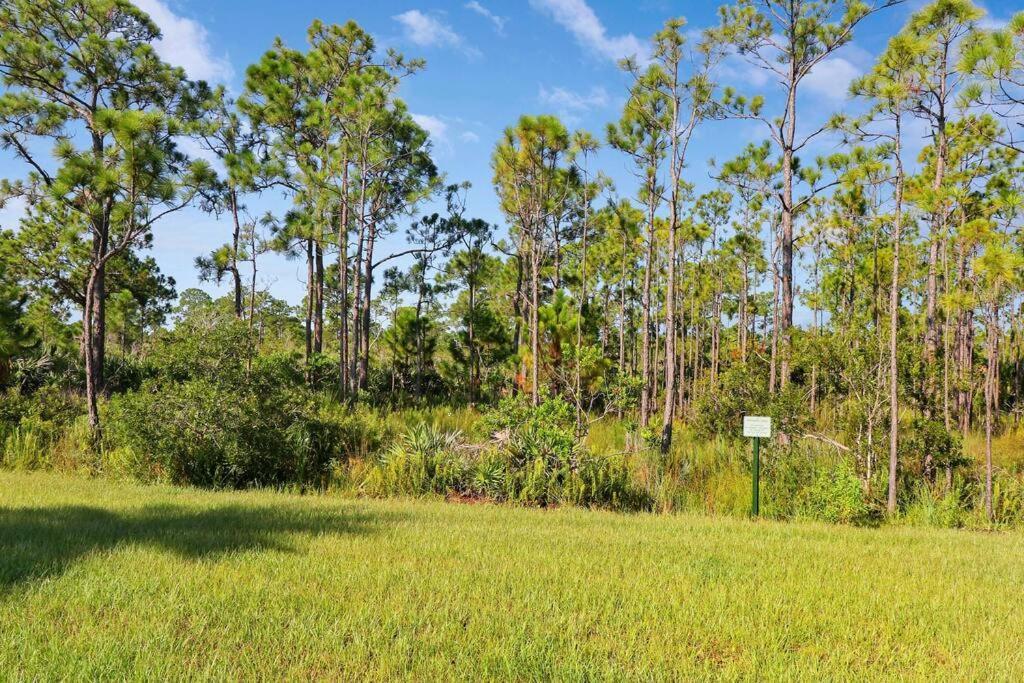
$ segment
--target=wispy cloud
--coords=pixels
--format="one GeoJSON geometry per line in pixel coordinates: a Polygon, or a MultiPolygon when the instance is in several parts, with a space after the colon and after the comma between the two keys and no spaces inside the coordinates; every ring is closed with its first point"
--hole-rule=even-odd
{"type": "Polygon", "coordinates": [[[861,75],[862,71],[850,61],[842,57],[831,57],[820,62],[803,80],[803,84],[808,91],[823,98],[836,101],[841,101],[847,99],[850,84],[853,80],[861,75]]]}
{"type": "Polygon", "coordinates": [[[569,31],[582,46],[607,59],[615,61],[627,57],[635,57],[642,63],[649,61],[650,49],[646,42],[629,33],[618,36],[609,36],[607,30],[595,13],[585,0],[530,0],[531,7],[550,15],[555,21],[569,31]]]}
{"type": "Polygon", "coordinates": [[[448,144],[448,124],[438,117],[424,114],[411,113],[412,119],[429,134],[434,143],[443,144],[448,144]]]}
{"type": "Polygon", "coordinates": [[[611,102],[611,98],[604,87],[596,86],[585,92],[579,92],[560,87],[548,88],[542,85],[539,90],[538,99],[544,106],[549,108],[569,125],[574,126],[579,124],[582,116],[588,111],[606,108],[611,102]]]}
{"type": "Polygon", "coordinates": [[[477,0],[473,0],[464,5],[465,8],[476,13],[490,21],[499,35],[504,35],[504,29],[507,22],[507,17],[500,16],[494,13],[482,5],[477,0]]]}
{"type": "Polygon", "coordinates": [[[838,102],[848,99],[850,83],[870,69],[875,60],[875,56],[858,45],[851,43],[843,48],[841,54],[827,58],[817,65],[804,79],[804,85],[810,93],[821,98],[838,102]]]}
{"type": "Polygon", "coordinates": [[[1009,16],[999,16],[990,8],[986,2],[974,2],[984,13],[982,17],[978,22],[978,26],[983,29],[991,31],[1004,29],[1008,25],[1010,20],[1009,16]]]}
{"type": "Polygon", "coordinates": [[[21,219],[25,217],[27,213],[27,204],[23,197],[14,197],[7,200],[0,209],[0,230],[18,230],[21,219]]]}
{"type": "Polygon", "coordinates": [[[414,44],[424,47],[447,47],[456,49],[471,57],[476,57],[480,54],[478,50],[467,43],[453,28],[436,17],[424,13],[417,9],[413,9],[391,17],[403,27],[405,37],[414,44]]]}
{"type": "Polygon", "coordinates": [[[160,29],[163,36],[153,44],[157,54],[169,63],[183,67],[191,78],[217,82],[230,80],[234,73],[232,66],[225,56],[218,57],[213,54],[206,28],[197,21],[174,14],[162,0],[135,0],[135,4],[150,16],[160,29]]]}
{"type": "Polygon", "coordinates": [[[741,56],[735,53],[729,53],[718,67],[718,75],[724,84],[735,86],[739,84],[761,88],[767,84],[771,75],[769,71],[749,62],[741,56]]]}
{"type": "Polygon", "coordinates": [[[605,107],[610,103],[610,98],[606,89],[600,86],[593,87],[586,93],[576,92],[561,87],[547,88],[541,85],[539,93],[539,99],[544,104],[568,111],[586,111],[592,109],[605,107]]]}
{"type": "Polygon", "coordinates": [[[436,151],[446,156],[450,156],[454,154],[458,145],[455,143],[474,144],[480,142],[480,136],[467,127],[481,125],[455,116],[440,116],[418,113],[410,113],[413,120],[428,133],[436,151]]]}

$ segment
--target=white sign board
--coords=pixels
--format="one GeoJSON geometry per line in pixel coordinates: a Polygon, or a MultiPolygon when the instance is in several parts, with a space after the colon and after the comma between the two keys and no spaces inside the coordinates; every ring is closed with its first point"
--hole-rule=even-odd
{"type": "Polygon", "coordinates": [[[744,416],[743,421],[743,437],[754,437],[771,438],[772,429],[771,418],[766,416],[744,416]]]}

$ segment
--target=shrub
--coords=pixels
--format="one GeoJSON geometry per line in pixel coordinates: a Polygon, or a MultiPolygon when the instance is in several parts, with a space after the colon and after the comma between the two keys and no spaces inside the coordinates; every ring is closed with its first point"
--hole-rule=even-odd
{"type": "Polygon", "coordinates": [[[112,398],[108,412],[107,447],[128,450],[133,456],[119,460],[119,467],[128,466],[133,476],[204,486],[281,485],[287,483],[319,485],[325,481],[331,461],[342,457],[346,425],[331,419],[335,412],[327,408],[306,390],[268,381],[268,376],[255,374],[251,382],[235,387],[202,379],[167,383],[149,382],[141,390],[112,398]]]}
{"type": "Polygon", "coordinates": [[[737,365],[729,368],[719,376],[719,387],[712,386],[708,378],[698,382],[693,409],[693,426],[700,436],[711,438],[721,434],[736,434],[740,429],[743,416],[749,414],[772,416],[775,431],[797,435],[803,430],[810,418],[803,387],[794,382],[788,383],[784,389],[774,394],[769,393],[766,373],[756,365],[737,365]]]}
{"type": "Polygon", "coordinates": [[[412,428],[387,450],[377,456],[375,463],[363,483],[363,490],[372,495],[413,495],[459,493],[465,491],[469,477],[468,464],[453,452],[459,443],[459,434],[444,431],[426,424],[421,424],[412,428]]]}
{"type": "Polygon", "coordinates": [[[619,509],[641,509],[650,507],[649,497],[634,485],[629,461],[623,455],[595,456],[583,450],[575,438],[573,413],[569,405],[557,398],[534,408],[519,398],[506,400],[482,421],[499,437],[495,443],[482,447],[472,447],[463,443],[460,432],[446,431],[438,426],[422,423],[411,428],[387,450],[374,457],[360,484],[360,491],[370,495],[451,495],[479,497],[496,501],[546,506],[560,504],[609,507],[619,509]]]}
{"type": "Polygon", "coordinates": [[[498,476],[495,462],[487,462],[486,477],[488,481],[501,481],[503,499],[538,505],[563,504],[605,506],[629,509],[650,507],[649,497],[634,484],[626,455],[596,456],[588,452],[575,435],[575,417],[572,407],[561,398],[548,399],[535,408],[523,397],[511,397],[501,401],[496,409],[484,417],[484,425],[498,436],[497,457],[505,459],[505,470],[498,476]]]}
{"type": "Polygon", "coordinates": [[[869,509],[864,499],[863,487],[852,465],[846,459],[840,459],[834,468],[820,471],[811,486],[805,490],[800,512],[809,517],[833,523],[855,524],[867,522],[869,515],[869,509]]]}

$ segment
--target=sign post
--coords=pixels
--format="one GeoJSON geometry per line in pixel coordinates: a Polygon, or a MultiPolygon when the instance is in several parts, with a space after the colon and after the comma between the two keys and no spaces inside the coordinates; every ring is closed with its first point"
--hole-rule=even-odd
{"type": "Polygon", "coordinates": [[[763,416],[743,416],[743,437],[753,438],[752,455],[752,502],[751,513],[753,517],[759,516],[759,484],[760,466],[759,447],[761,438],[771,438],[771,418],[763,416]]]}

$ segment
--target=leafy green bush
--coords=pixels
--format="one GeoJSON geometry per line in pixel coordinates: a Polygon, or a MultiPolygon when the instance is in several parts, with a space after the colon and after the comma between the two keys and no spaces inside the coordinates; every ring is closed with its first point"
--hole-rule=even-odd
{"type": "Polygon", "coordinates": [[[648,508],[651,500],[634,482],[626,455],[595,455],[588,452],[575,435],[575,417],[572,407],[561,398],[548,399],[535,408],[523,397],[510,397],[501,401],[496,409],[484,417],[484,424],[497,438],[497,457],[505,459],[505,468],[500,477],[496,475],[497,466],[493,461],[486,464],[486,478],[490,481],[502,481],[502,499],[540,505],[563,504],[606,506],[628,509],[648,508]]]}
{"type": "MultiPolygon", "coordinates": [[[[934,467],[940,469],[948,465],[955,467],[968,463],[963,454],[962,436],[957,432],[949,430],[941,419],[928,419],[919,416],[915,418],[904,432],[904,436],[900,442],[901,460],[909,465],[909,472],[919,475],[924,462],[930,458],[934,467]]],[[[916,475],[910,483],[910,486],[917,482],[916,475]]]]}
{"type": "Polygon", "coordinates": [[[426,424],[421,424],[412,428],[388,449],[376,457],[375,464],[362,484],[364,491],[372,495],[412,495],[460,493],[466,490],[469,472],[468,463],[458,457],[454,451],[459,442],[459,434],[447,432],[426,424]]]}
{"type": "Polygon", "coordinates": [[[242,486],[322,483],[327,475],[330,462],[343,457],[344,435],[352,426],[332,420],[333,413],[305,390],[273,382],[274,372],[267,374],[255,373],[251,381],[235,387],[199,378],[182,382],[148,382],[138,391],[112,398],[108,412],[107,447],[130,450],[132,457],[120,460],[119,467],[129,467],[132,475],[144,479],[152,478],[203,486],[242,486]]]}
{"type": "Polygon", "coordinates": [[[619,509],[645,509],[650,507],[649,497],[634,484],[628,460],[623,456],[595,456],[585,451],[575,439],[573,414],[569,405],[557,398],[534,408],[521,398],[504,400],[499,408],[484,418],[484,423],[498,436],[493,444],[475,448],[463,443],[459,432],[446,431],[438,426],[425,423],[412,427],[387,450],[374,457],[360,484],[360,490],[370,495],[455,495],[541,506],[560,504],[609,507],[619,509]]]}
{"type": "Polygon", "coordinates": [[[841,458],[833,468],[820,471],[811,486],[805,490],[800,512],[805,516],[833,523],[855,524],[867,522],[869,515],[869,508],[865,500],[863,487],[851,463],[841,458]]]}
{"type": "Polygon", "coordinates": [[[719,376],[719,387],[712,387],[708,378],[698,382],[693,409],[693,426],[699,435],[709,439],[722,434],[734,434],[739,431],[744,414],[767,415],[772,417],[775,431],[790,434],[798,434],[804,430],[810,418],[803,387],[791,382],[783,390],[773,394],[769,393],[767,375],[763,368],[752,365],[737,365],[729,368],[719,376]]]}

